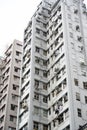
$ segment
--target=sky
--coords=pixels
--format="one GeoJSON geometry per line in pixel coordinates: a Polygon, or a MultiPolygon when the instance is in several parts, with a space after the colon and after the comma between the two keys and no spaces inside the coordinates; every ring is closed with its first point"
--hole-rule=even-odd
{"type": "MultiPolygon", "coordinates": [[[[37,8],[38,4],[42,1],[40,0],[0,0],[0,56],[4,56],[3,55],[6,49],[13,41],[15,39],[22,41],[23,41],[23,34],[24,30],[32,16],[37,8]]],[[[86,5],[87,4],[87,0],[85,0],[86,5]]]]}
{"type": "Polygon", "coordinates": [[[0,56],[4,56],[3,55],[6,49],[13,41],[15,39],[22,41],[23,41],[23,34],[24,30],[32,16],[37,8],[38,4],[42,1],[40,0],[0,0],[0,56]]]}

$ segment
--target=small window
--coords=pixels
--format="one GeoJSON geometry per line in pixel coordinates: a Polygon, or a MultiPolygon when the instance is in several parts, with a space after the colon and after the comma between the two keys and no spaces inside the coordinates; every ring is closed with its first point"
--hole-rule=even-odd
{"type": "Polygon", "coordinates": [[[35,93],[34,95],[34,99],[39,100],[39,94],[35,93]]]}
{"type": "Polygon", "coordinates": [[[83,82],[83,88],[86,89],[87,89],[87,82],[83,82]]]}
{"type": "Polygon", "coordinates": [[[10,121],[14,122],[12,121],[14,121],[14,116],[10,115],[10,121]]]}
{"type": "Polygon", "coordinates": [[[78,14],[78,10],[76,9],[74,9],[74,14],[78,14]]]}
{"type": "Polygon", "coordinates": [[[43,125],[43,130],[48,130],[48,126],[47,125],[43,125]]]}
{"type": "Polygon", "coordinates": [[[85,96],[85,102],[87,105],[87,96],[85,96]]]}
{"type": "Polygon", "coordinates": [[[35,80],[35,86],[38,87],[39,85],[39,81],[37,80],[35,80]]]}
{"type": "Polygon", "coordinates": [[[47,110],[43,110],[43,116],[46,117],[47,117],[48,113],[48,111],[47,110]]]}
{"type": "Polygon", "coordinates": [[[35,68],[35,74],[39,75],[39,69],[37,68],[35,68]]]}
{"type": "Polygon", "coordinates": [[[14,71],[17,72],[19,71],[19,68],[15,67],[14,66],[14,71]]]}
{"type": "Polygon", "coordinates": [[[47,56],[47,51],[43,50],[43,55],[47,56]]]}
{"type": "Polygon", "coordinates": [[[38,130],[39,126],[38,122],[34,122],[33,127],[34,130],[38,130]]]}
{"type": "Polygon", "coordinates": [[[73,38],[73,34],[74,33],[70,32],[70,37],[73,38]]]}
{"type": "Polygon", "coordinates": [[[76,100],[80,101],[80,93],[76,93],[76,100]]]}
{"type": "Polygon", "coordinates": [[[77,109],[78,117],[82,117],[82,114],[81,109],[77,108],[79,109],[77,109]]]}
{"type": "Polygon", "coordinates": [[[51,115],[51,108],[49,108],[48,113],[49,111],[49,115],[51,115]]]}
{"type": "Polygon", "coordinates": [[[47,84],[44,83],[43,85],[43,89],[46,90],[47,90],[47,84]]]}
{"type": "Polygon", "coordinates": [[[20,54],[20,52],[16,51],[16,55],[19,56],[20,54]]]}
{"type": "Polygon", "coordinates": [[[36,47],[36,52],[40,53],[38,52],[40,52],[40,48],[36,47]]]}
{"type": "Polygon", "coordinates": [[[47,66],[47,61],[43,60],[43,65],[46,66],[47,66]]]}
{"type": "Polygon", "coordinates": [[[43,76],[46,77],[47,77],[47,72],[45,71],[43,71],[43,76]]]}
{"type": "Polygon", "coordinates": [[[44,96],[43,98],[43,102],[46,103],[47,103],[47,97],[44,96]]]}
{"type": "Polygon", "coordinates": [[[43,36],[45,36],[46,38],[47,34],[46,32],[45,32],[43,32],[43,36]]]}
{"type": "Polygon", "coordinates": [[[78,80],[76,79],[74,79],[74,82],[77,87],[78,85],[78,80]]]}
{"type": "Polygon", "coordinates": [[[16,107],[14,104],[11,104],[11,110],[15,111],[16,107]]]}
{"type": "Polygon", "coordinates": [[[16,85],[13,85],[13,90],[16,90],[16,85]]]}
{"type": "MultiPolygon", "coordinates": [[[[9,126],[8,130],[16,130],[16,128],[10,127],[9,126]]],[[[3,129],[2,128],[2,130],[3,130],[3,129]]]]}
{"type": "Polygon", "coordinates": [[[39,113],[39,108],[38,107],[34,107],[34,114],[38,115],[39,113]]]}
{"type": "Polygon", "coordinates": [[[40,31],[37,27],[36,29],[36,33],[40,34],[40,31]]]}

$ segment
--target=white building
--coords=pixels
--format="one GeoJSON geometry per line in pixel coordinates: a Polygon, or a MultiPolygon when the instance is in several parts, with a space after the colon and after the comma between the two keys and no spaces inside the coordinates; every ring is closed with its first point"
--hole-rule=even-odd
{"type": "Polygon", "coordinates": [[[77,130],[83,125],[87,123],[87,44],[87,12],[86,7],[83,0],[57,0],[51,3],[43,0],[38,7],[37,11],[36,11],[24,32],[23,58],[22,71],[22,76],[20,92],[21,96],[19,102],[18,121],[17,130],[77,130]]]}
{"type": "Polygon", "coordinates": [[[7,49],[5,53],[5,58],[0,58],[0,130],[16,130],[17,116],[18,101],[19,95],[19,91],[20,75],[21,64],[22,50],[22,42],[18,41],[19,40],[14,40],[14,41],[7,49]]]}

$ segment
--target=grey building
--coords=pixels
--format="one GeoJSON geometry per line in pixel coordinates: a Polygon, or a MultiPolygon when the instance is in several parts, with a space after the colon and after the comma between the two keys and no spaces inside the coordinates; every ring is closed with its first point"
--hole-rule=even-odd
{"type": "Polygon", "coordinates": [[[82,126],[87,123],[87,43],[87,12],[86,7],[83,0],[58,0],[52,1],[43,0],[38,7],[37,11],[36,11],[24,32],[23,56],[22,65],[22,76],[20,92],[19,108],[18,113],[17,130],[78,130],[82,126]]]}
{"type": "Polygon", "coordinates": [[[16,40],[13,41],[13,42],[8,48],[5,53],[5,58],[2,59],[1,57],[0,62],[0,130],[16,130],[17,111],[18,105],[19,91],[20,75],[21,64],[22,50],[22,43],[20,41],[16,40]]]}

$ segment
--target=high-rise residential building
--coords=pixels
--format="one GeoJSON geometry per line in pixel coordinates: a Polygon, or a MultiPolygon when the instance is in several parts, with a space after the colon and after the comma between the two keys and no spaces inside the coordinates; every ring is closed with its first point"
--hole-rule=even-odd
{"type": "Polygon", "coordinates": [[[18,105],[19,91],[20,75],[21,65],[22,49],[22,42],[18,41],[19,40],[14,40],[12,44],[8,47],[5,53],[5,57],[4,58],[0,58],[0,130],[16,130],[17,111],[18,105]]]}
{"type": "Polygon", "coordinates": [[[87,124],[87,12],[86,7],[83,0],[55,0],[51,2],[51,0],[43,0],[38,7],[37,11],[36,11],[24,32],[24,36],[22,68],[22,75],[20,93],[21,96],[19,102],[18,118],[17,125],[17,130],[76,130],[81,129],[83,125],[87,124]]]}

